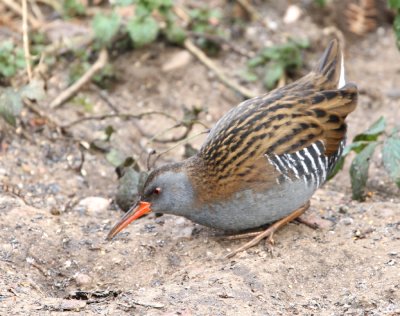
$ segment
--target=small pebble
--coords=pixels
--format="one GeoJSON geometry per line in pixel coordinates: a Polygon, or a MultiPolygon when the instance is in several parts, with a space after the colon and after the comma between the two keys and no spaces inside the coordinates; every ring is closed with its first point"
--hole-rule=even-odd
{"type": "Polygon", "coordinates": [[[108,208],[110,204],[110,200],[102,197],[88,197],[78,202],[78,207],[84,207],[88,213],[91,213],[96,214],[105,212],[108,208]]]}
{"type": "Polygon", "coordinates": [[[57,216],[61,214],[61,211],[59,207],[51,207],[50,212],[51,214],[57,216]]]}
{"type": "Polygon", "coordinates": [[[78,286],[86,286],[92,283],[92,279],[89,275],[82,273],[78,273],[75,277],[75,282],[76,282],[78,286]]]}
{"type": "Polygon", "coordinates": [[[344,217],[346,218],[343,218],[339,221],[342,223],[344,223],[342,224],[349,226],[347,225],[352,225],[354,221],[353,219],[349,217],[344,217]]]}
{"type": "Polygon", "coordinates": [[[0,252],[7,253],[9,253],[13,251],[13,248],[11,244],[6,243],[4,244],[0,244],[0,252]]]}
{"type": "Polygon", "coordinates": [[[302,13],[301,9],[296,5],[290,5],[287,9],[285,14],[283,18],[283,22],[286,24],[290,24],[296,22],[300,17],[302,13]]]}
{"type": "Polygon", "coordinates": [[[391,89],[386,92],[386,96],[391,99],[399,99],[400,97],[400,88],[393,88],[391,89]]]}
{"type": "Polygon", "coordinates": [[[181,68],[188,65],[192,60],[193,59],[191,54],[185,50],[178,52],[171,57],[162,67],[162,71],[167,72],[175,70],[179,68],[181,68]]]}
{"type": "Polygon", "coordinates": [[[348,213],[349,209],[349,207],[345,205],[343,205],[339,207],[339,213],[344,214],[348,213]]]}

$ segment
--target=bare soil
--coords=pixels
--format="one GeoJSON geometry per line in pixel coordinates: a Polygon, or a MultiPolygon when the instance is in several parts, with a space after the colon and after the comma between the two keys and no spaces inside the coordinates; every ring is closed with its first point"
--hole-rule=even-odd
{"type": "MultiPolygon", "coordinates": [[[[244,241],[229,241],[218,237],[222,233],[195,224],[185,219],[167,215],[157,218],[151,215],[133,224],[112,242],[104,241],[108,230],[122,214],[113,204],[105,207],[82,207],[77,203],[87,197],[114,198],[117,180],[114,169],[101,153],[84,151],[83,175],[75,170],[83,158],[77,142],[54,136],[50,130],[28,130],[30,139],[11,130],[4,130],[3,149],[0,153],[0,181],[19,187],[22,198],[16,192],[0,191],[0,315],[361,315],[400,315],[400,199],[398,189],[392,184],[383,170],[379,152],[374,156],[368,184],[369,198],[363,203],[352,201],[348,168],[316,193],[305,216],[320,223],[320,228],[315,230],[296,222],[290,224],[277,233],[272,256],[261,244],[230,259],[222,258],[231,250],[241,245],[244,241]]],[[[160,68],[182,49],[158,43],[146,48],[125,54],[113,61],[118,73],[118,79],[108,97],[121,112],[139,113],[150,109],[167,111],[182,118],[183,107],[201,106],[209,110],[200,118],[210,126],[225,112],[241,101],[240,97],[220,83],[211,72],[194,59],[183,67],[165,73],[160,68]]],[[[381,28],[376,32],[361,39],[346,42],[347,79],[358,84],[360,90],[359,107],[348,119],[350,139],[382,115],[386,117],[390,126],[400,122],[400,57],[391,28],[381,28]]],[[[304,73],[311,69],[332,35],[306,15],[293,25],[285,25],[279,20],[282,13],[276,8],[265,12],[266,17],[277,21],[279,31],[266,30],[255,24],[244,38],[237,41],[239,47],[256,49],[268,41],[279,42],[287,34],[309,37],[313,48],[306,53],[304,73]]],[[[112,143],[127,155],[139,155],[146,140],[138,131],[137,126],[154,135],[174,123],[164,118],[152,117],[135,123],[117,118],[103,121],[88,121],[75,126],[72,131],[75,138],[90,141],[99,136],[107,125],[113,125],[116,131],[112,143]]],[[[245,66],[245,59],[227,49],[215,61],[230,75],[237,78],[237,71],[245,66]]],[[[53,113],[58,121],[66,123],[82,116],[82,110],[70,102],[53,113]]],[[[94,106],[92,115],[111,112],[109,108],[96,92],[90,90],[82,92],[94,106]]],[[[63,64],[49,81],[49,98],[56,96],[60,88],[56,85],[69,65],[63,64]]],[[[183,148],[179,147],[164,156],[159,163],[182,159],[183,148]]],[[[261,82],[246,87],[263,92],[261,82]]],[[[198,149],[204,135],[191,142],[198,149]]],[[[34,114],[24,111],[23,117],[27,122],[34,114]]],[[[169,146],[156,144],[157,151],[169,146]]],[[[180,134],[179,130],[164,135],[180,134]]],[[[193,134],[203,129],[198,126],[193,134]]]]}

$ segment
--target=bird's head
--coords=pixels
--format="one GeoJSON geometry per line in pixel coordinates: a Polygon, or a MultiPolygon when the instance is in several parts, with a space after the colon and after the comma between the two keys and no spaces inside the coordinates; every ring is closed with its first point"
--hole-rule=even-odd
{"type": "Polygon", "coordinates": [[[175,164],[168,164],[156,169],[150,173],[143,187],[140,191],[138,199],[130,209],[111,230],[106,238],[110,240],[135,220],[151,212],[160,213],[166,213],[178,215],[184,215],[190,211],[193,203],[193,188],[187,174],[184,162],[175,164]]]}

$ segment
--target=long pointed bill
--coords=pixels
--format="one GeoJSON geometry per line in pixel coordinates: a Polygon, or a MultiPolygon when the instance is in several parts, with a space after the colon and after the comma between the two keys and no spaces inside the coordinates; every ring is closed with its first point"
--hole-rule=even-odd
{"type": "Polygon", "coordinates": [[[125,228],[132,222],[150,212],[151,208],[150,209],[151,204],[147,202],[144,202],[140,201],[134,205],[119,221],[110,231],[106,238],[107,240],[111,240],[114,237],[125,228]]]}

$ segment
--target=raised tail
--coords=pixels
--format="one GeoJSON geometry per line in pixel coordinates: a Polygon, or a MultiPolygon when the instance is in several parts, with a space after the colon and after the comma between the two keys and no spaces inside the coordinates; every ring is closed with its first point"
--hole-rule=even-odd
{"type": "Polygon", "coordinates": [[[346,85],[345,74],[343,54],[338,40],[336,38],[330,42],[323,55],[319,61],[313,72],[323,77],[324,81],[323,85],[328,89],[339,89],[346,85]]]}

